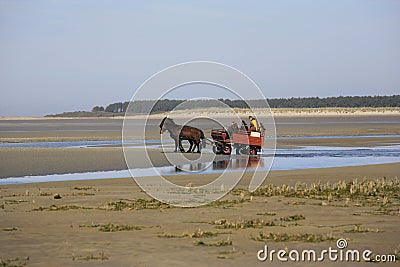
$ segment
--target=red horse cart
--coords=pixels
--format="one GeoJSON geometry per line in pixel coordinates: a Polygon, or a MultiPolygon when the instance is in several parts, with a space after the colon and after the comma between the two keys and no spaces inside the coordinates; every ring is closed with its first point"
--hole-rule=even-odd
{"type": "Polygon", "coordinates": [[[213,143],[213,153],[220,154],[229,155],[232,153],[232,149],[235,149],[237,154],[257,155],[257,152],[260,152],[264,143],[264,131],[258,132],[249,131],[243,130],[238,130],[230,133],[225,129],[215,129],[210,132],[213,140],[209,140],[213,143]]]}

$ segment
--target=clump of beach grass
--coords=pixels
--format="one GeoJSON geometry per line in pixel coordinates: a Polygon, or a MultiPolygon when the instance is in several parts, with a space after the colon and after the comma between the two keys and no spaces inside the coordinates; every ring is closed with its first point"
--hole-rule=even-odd
{"type": "Polygon", "coordinates": [[[353,228],[349,230],[346,230],[343,232],[348,233],[364,233],[373,232],[375,233],[382,232],[382,231],[376,228],[362,227],[358,224],[355,224],[353,228]]]}
{"type": "Polygon", "coordinates": [[[9,204],[19,204],[25,202],[27,202],[27,200],[23,200],[19,199],[18,200],[14,199],[8,199],[10,200],[6,200],[5,199],[4,204],[8,205],[9,204]]]}
{"type": "Polygon", "coordinates": [[[288,222],[293,221],[304,220],[305,218],[305,216],[301,214],[295,214],[297,215],[292,215],[284,217],[281,217],[280,220],[283,221],[288,222]]]}
{"type": "Polygon", "coordinates": [[[194,243],[195,246],[206,246],[217,247],[228,246],[233,245],[233,243],[229,236],[228,237],[226,240],[221,240],[213,242],[205,242],[201,240],[196,240],[194,243]]]}
{"type": "Polygon", "coordinates": [[[20,230],[16,227],[7,227],[9,228],[4,228],[1,230],[6,231],[16,231],[20,230]]]}
{"type": "Polygon", "coordinates": [[[74,187],[73,189],[80,192],[74,192],[73,191],[72,196],[89,196],[94,195],[96,194],[92,192],[94,191],[95,192],[101,191],[100,190],[89,186],[89,187],[80,186],[78,187],[74,187]],[[93,191],[91,192],[87,192],[89,191],[93,191]],[[82,191],[84,192],[81,192],[82,191]]]}
{"type": "Polygon", "coordinates": [[[325,200],[329,202],[334,201],[345,201],[354,200],[373,205],[379,205],[384,206],[389,204],[394,200],[392,199],[398,200],[400,195],[400,183],[398,179],[388,180],[385,178],[374,179],[370,180],[364,179],[363,180],[355,179],[349,182],[341,181],[331,184],[330,182],[324,183],[319,182],[308,185],[307,184],[298,182],[293,186],[285,185],[277,186],[270,184],[259,188],[249,195],[256,196],[267,197],[278,196],[310,199],[325,200]]]}
{"type": "Polygon", "coordinates": [[[93,253],[89,253],[87,256],[83,256],[75,257],[73,254],[72,259],[73,261],[77,260],[75,259],[88,261],[95,260],[107,260],[109,259],[108,255],[107,257],[103,251],[97,255],[93,253]]]}
{"type": "Polygon", "coordinates": [[[142,230],[143,227],[141,226],[127,225],[121,225],[110,223],[106,224],[99,224],[85,225],[83,224],[78,226],[81,227],[85,227],[98,228],[99,231],[104,232],[108,232],[127,231],[142,230]]]}
{"type": "MultiPolygon", "coordinates": [[[[251,201],[253,197],[280,197],[309,199],[322,201],[318,205],[326,206],[331,205],[330,203],[336,201],[343,201],[342,206],[349,206],[350,201],[357,202],[352,205],[359,206],[382,206],[381,214],[396,214],[388,207],[393,206],[400,206],[400,181],[397,179],[389,180],[384,177],[375,179],[353,179],[351,182],[341,181],[334,183],[329,182],[325,183],[320,182],[309,184],[299,182],[294,185],[285,185],[276,186],[272,184],[259,187],[258,189],[251,193],[243,189],[235,189],[230,193],[235,196],[240,196],[240,198],[219,200],[209,204],[209,206],[226,208],[230,208],[236,205],[251,201]]],[[[300,200],[289,204],[298,205],[305,205],[308,203],[300,200]]],[[[276,201],[280,202],[283,200],[279,199],[276,201]]]]}
{"type": "Polygon", "coordinates": [[[226,219],[220,219],[214,221],[208,222],[211,224],[216,226],[216,228],[229,229],[235,229],[256,228],[261,228],[265,226],[275,226],[276,224],[272,221],[265,221],[261,219],[257,219],[247,220],[246,219],[237,221],[229,221],[226,219]]]}
{"type": "Polygon", "coordinates": [[[0,259],[0,267],[21,267],[26,266],[30,258],[28,257],[27,257],[20,259],[19,257],[15,257],[17,258],[2,260],[4,259],[0,259]]]}
{"type": "Polygon", "coordinates": [[[249,202],[251,200],[249,199],[242,198],[238,199],[231,199],[217,200],[207,205],[210,206],[221,208],[230,208],[234,206],[234,205],[241,204],[245,202],[249,202]]]}
{"type": "Polygon", "coordinates": [[[263,213],[256,213],[256,215],[265,216],[274,216],[277,214],[274,212],[265,212],[263,213]]]}
{"type": "Polygon", "coordinates": [[[33,209],[32,211],[64,211],[81,209],[86,210],[92,209],[91,207],[87,207],[72,205],[59,205],[61,206],[56,205],[52,205],[47,207],[42,206],[38,208],[33,209]]]}
{"type": "Polygon", "coordinates": [[[86,191],[91,190],[99,191],[99,189],[94,188],[90,186],[86,187],[82,186],[78,186],[73,188],[75,190],[82,190],[86,191]]]}
{"type": "Polygon", "coordinates": [[[107,203],[105,207],[103,209],[115,211],[130,210],[152,209],[162,209],[171,208],[171,206],[167,204],[161,202],[157,200],[151,199],[144,199],[141,198],[137,199],[122,199],[118,201],[112,202],[107,203]]]}
{"type": "Polygon", "coordinates": [[[165,234],[166,233],[158,235],[158,237],[167,238],[209,238],[219,236],[217,235],[222,234],[224,233],[216,232],[206,231],[199,229],[197,229],[197,230],[191,233],[187,232],[182,233],[181,235],[165,234]]]}
{"type": "Polygon", "coordinates": [[[335,238],[331,235],[333,234],[315,234],[307,233],[299,234],[277,233],[269,233],[265,234],[261,232],[260,232],[258,236],[254,236],[250,238],[253,240],[258,241],[264,241],[269,240],[267,241],[282,242],[293,242],[297,241],[302,242],[322,242],[335,240],[335,238]]]}

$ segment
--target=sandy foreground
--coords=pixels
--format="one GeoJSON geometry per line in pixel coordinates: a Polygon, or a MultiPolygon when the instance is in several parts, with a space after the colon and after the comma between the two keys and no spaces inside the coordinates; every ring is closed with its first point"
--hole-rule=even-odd
{"type": "MultiPolygon", "coordinates": [[[[400,206],[398,191],[385,200],[380,195],[361,198],[318,195],[298,197],[285,194],[270,196],[256,195],[251,197],[246,189],[251,174],[246,174],[237,189],[222,199],[206,206],[195,208],[178,208],[158,203],[142,192],[131,178],[13,185],[0,186],[1,219],[0,224],[0,256],[3,261],[9,260],[21,264],[25,263],[29,266],[132,266],[218,266],[229,265],[234,266],[275,265],[279,262],[259,262],[256,253],[266,244],[272,249],[313,249],[320,251],[329,247],[336,248],[336,239],[345,237],[351,249],[370,249],[377,254],[392,254],[399,250],[400,224],[400,206]],[[257,240],[271,234],[278,238],[286,235],[289,241],[275,240],[257,240]],[[54,194],[60,194],[63,198],[55,199],[54,194]],[[294,241],[302,235],[300,241],[294,241]]],[[[298,180],[309,185],[317,182],[333,184],[340,180],[351,181],[355,178],[372,180],[386,176],[386,182],[396,178],[400,170],[400,163],[369,166],[288,171],[274,171],[269,174],[264,186],[271,184],[276,188],[285,184],[293,186],[298,180]]],[[[177,176],[170,179],[184,183],[194,179],[213,180],[213,175],[195,176],[177,176]]],[[[347,262],[332,262],[325,260],[324,265],[332,266],[356,264],[347,262]]],[[[299,267],[307,264],[300,262],[299,267]]],[[[319,265],[312,262],[307,265],[319,265]]]]}
{"type": "MultiPolygon", "coordinates": [[[[343,238],[347,239],[349,249],[371,250],[376,254],[397,254],[400,249],[400,204],[398,178],[400,171],[400,163],[367,166],[270,172],[261,191],[252,195],[246,190],[252,173],[246,173],[236,189],[220,200],[199,208],[176,208],[157,202],[144,193],[131,178],[10,185],[0,186],[0,262],[13,266],[151,266],[252,266],[281,265],[278,260],[262,262],[257,260],[257,252],[267,244],[269,249],[305,250],[310,249],[320,251],[329,247],[336,249],[336,239],[343,238]],[[306,183],[304,187],[295,186],[297,182],[306,183]],[[53,197],[57,194],[61,195],[60,200],[53,197]],[[320,182],[323,186],[311,186],[320,182]]],[[[381,138],[381,134],[400,134],[400,116],[376,114],[369,116],[312,116],[282,117],[277,119],[277,131],[279,136],[311,135],[378,135],[374,138],[283,139],[278,142],[278,147],[313,145],[342,146],[374,146],[400,143],[399,137],[381,138]]],[[[117,147],[95,148],[0,148],[0,177],[122,169],[126,168],[122,149],[117,147]]],[[[87,140],[118,140],[121,136],[121,119],[86,119],[0,120],[0,141],[8,142],[87,140]]],[[[175,183],[185,185],[203,184],[215,179],[215,175],[181,175],[168,177],[175,183]]],[[[329,266],[363,266],[374,263],[332,262],[325,258],[323,264],[329,266]]],[[[152,150],[156,166],[164,166],[168,163],[159,150],[152,150]]],[[[295,266],[320,266],[320,262],[290,262],[295,266]]],[[[151,138],[158,138],[158,119],[154,119],[151,138]]],[[[148,163],[143,160],[142,150],[138,149],[138,161],[146,168],[148,163]]],[[[381,265],[398,265],[399,259],[397,255],[397,263],[386,263],[381,265]]]]}

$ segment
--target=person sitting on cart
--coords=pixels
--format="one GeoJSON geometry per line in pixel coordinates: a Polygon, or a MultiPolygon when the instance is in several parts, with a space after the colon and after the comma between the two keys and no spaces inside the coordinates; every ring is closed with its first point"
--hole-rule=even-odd
{"type": "Polygon", "coordinates": [[[242,124],[240,128],[240,130],[248,131],[248,127],[247,123],[243,120],[242,119],[242,124]]]}
{"type": "Polygon", "coordinates": [[[233,133],[236,133],[239,129],[239,128],[235,120],[232,120],[232,123],[230,127],[228,127],[227,131],[229,136],[229,140],[233,133]]]}
{"type": "Polygon", "coordinates": [[[260,126],[259,129],[260,127],[260,132],[265,132],[266,129],[264,125],[262,125],[264,124],[260,122],[260,126]]]}
{"type": "Polygon", "coordinates": [[[259,128],[257,122],[253,116],[249,116],[250,124],[250,131],[254,131],[258,132],[259,130],[259,128]]]}

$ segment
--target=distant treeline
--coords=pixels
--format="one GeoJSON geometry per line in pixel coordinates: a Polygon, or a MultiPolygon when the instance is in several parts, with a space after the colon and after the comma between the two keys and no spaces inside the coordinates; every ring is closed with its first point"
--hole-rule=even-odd
{"type": "MultiPolygon", "coordinates": [[[[272,108],[314,108],[337,107],[353,108],[364,107],[400,107],[400,95],[395,95],[391,96],[345,96],[321,98],[317,97],[293,98],[268,99],[269,106],[272,108]]],[[[199,108],[220,107],[222,106],[220,102],[232,108],[248,108],[248,106],[244,100],[217,99],[220,101],[210,100],[199,100],[186,102],[185,100],[172,100],[165,99],[161,100],[155,101],[148,100],[136,101],[129,107],[133,109],[128,112],[135,113],[158,113],[167,112],[176,109],[186,109],[194,105],[199,108]]],[[[99,113],[125,113],[130,102],[118,102],[110,104],[106,107],[97,106],[92,109],[92,112],[99,113]]],[[[247,100],[247,103],[254,108],[260,108],[265,107],[265,101],[261,100],[247,100]]]]}

